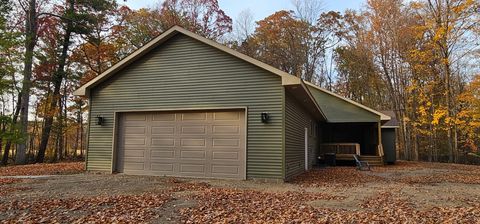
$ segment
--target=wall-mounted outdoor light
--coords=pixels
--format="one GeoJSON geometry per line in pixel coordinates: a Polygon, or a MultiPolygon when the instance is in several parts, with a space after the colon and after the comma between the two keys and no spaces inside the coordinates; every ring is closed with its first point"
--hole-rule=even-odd
{"type": "Polygon", "coordinates": [[[265,112],[262,112],[261,115],[261,119],[262,123],[269,123],[270,119],[270,117],[269,113],[265,112]]]}
{"type": "Polygon", "coordinates": [[[103,125],[105,121],[104,117],[100,116],[95,117],[97,118],[97,120],[96,124],[102,126],[103,125]]]}

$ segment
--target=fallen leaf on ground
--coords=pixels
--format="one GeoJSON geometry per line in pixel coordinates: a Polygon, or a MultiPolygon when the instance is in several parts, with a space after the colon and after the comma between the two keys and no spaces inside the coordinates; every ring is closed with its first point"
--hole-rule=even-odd
{"type": "Polygon", "coordinates": [[[3,185],[15,183],[22,182],[22,179],[14,178],[0,178],[0,186],[3,185]]]}
{"type": "Polygon", "coordinates": [[[39,164],[19,165],[8,166],[4,167],[0,167],[0,176],[16,176],[39,175],[56,175],[71,174],[75,174],[84,172],[85,163],[81,162],[67,162],[63,163],[43,163],[39,164]]]}
{"type": "Polygon", "coordinates": [[[321,219],[322,213],[317,213],[313,207],[307,204],[308,201],[319,200],[331,200],[335,199],[340,200],[343,198],[326,194],[303,192],[291,192],[293,191],[275,193],[250,190],[244,190],[217,188],[210,188],[192,196],[192,199],[198,201],[198,206],[193,208],[185,208],[180,211],[183,223],[285,223],[298,223],[307,220],[314,220],[321,219]]]}
{"type": "Polygon", "coordinates": [[[39,199],[32,201],[16,200],[6,203],[0,204],[0,211],[6,219],[1,222],[7,223],[101,223],[132,223],[147,222],[158,217],[155,209],[161,209],[163,205],[172,199],[170,193],[145,193],[138,195],[124,195],[102,196],[86,198],[50,199],[39,199]]]}
{"type": "Polygon", "coordinates": [[[352,167],[328,167],[330,168],[316,169],[312,170],[305,173],[299,176],[292,180],[292,183],[298,184],[302,186],[316,187],[321,186],[333,186],[331,185],[346,187],[353,187],[362,184],[378,181],[383,181],[386,179],[378,176],[370,175],[365,171],[360,171],[352,167]]]}

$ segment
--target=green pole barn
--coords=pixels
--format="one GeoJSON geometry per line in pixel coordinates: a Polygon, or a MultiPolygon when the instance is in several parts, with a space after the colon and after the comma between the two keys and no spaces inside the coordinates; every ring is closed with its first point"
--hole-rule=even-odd
{"type": "Polygon", "coordinates": [[[383,164],[383,153],[381,125],[390,120],[389,116],[323,89],[231,49],[179,27],[175,26],[162,34],[75,91],[76,95],[88,97],[89,103],[88,149],[86,167],[90,170],[129,174],[212,178],[289,180],[316,165],[318,157],[328,152],[335,152],[338,159],[351,159],[354,154],[383,164]]]}

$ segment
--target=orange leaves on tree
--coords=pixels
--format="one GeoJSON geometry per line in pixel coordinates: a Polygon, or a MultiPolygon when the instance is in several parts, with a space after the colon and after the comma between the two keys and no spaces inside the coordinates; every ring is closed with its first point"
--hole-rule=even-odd
{"type": "Polygon", "coordinates": [[[301,77],[304,66],[308,56],[308,50],[307,39],[311,38],[312,27],[306,22],[295,18],[292,11],[278,11],[262,20],[257,22],[257,27],[253,36],[249,41],[249,45],[254,46],[258,50],[254,56],[258,59],[266,63],[297,76],[301,77]]]}
{"type": "Polygon", "coordinates": [[[160,12],[164,30],[167,29],[174,25],[179,25],[189,30],[200,34],[210,39],[217,39],[232,31],[232,20],[220,7],[217,0],[167,0],[162,3],[162,8],[160,12]]]}

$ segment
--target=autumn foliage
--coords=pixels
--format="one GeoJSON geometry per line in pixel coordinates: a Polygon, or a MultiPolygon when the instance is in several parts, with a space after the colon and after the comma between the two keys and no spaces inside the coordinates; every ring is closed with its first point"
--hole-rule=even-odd
{"type": "Polygon", "coordinates": [[[463,163],[480,156],[480,48],[478,42],[480,35],[479,2],[474,0],[366,0],[362,8],[342,12],[324,11],[315,0],[294,0],[291,8],[277,11],[255,22],[244,16],[241,26],[234,26],[234,20],[220,6],[218,0],[166,0],[150,8],[132,9],[114,0],[78,1],[18,0],[0,0],[0,187],[0,223],[137,223],[152,222],[213,223],[480,223],[479,193],[480,173],[479,167],[438,163],[401,162],[391,167],[375,167],[372,172],[362,172],[346,167],[312,170],[282,185],[244,181],[205,181],[150,177],[133,177],[85,173],[83,162],[39,164],[45,161],[57,162],[65,159],[82,160],[87,148],[88,103],[86,98],[73,95],[73,91],[94,78],[171,27],[177,25],[231,47],[240,52],[377,110],[393,110],[399,122],[397,137],[399,155],[402,159],[463,163]],[[40,163],[24,166],[11,165],[36,162],[40,163]],[[49,177],[18,178],[32,175],[49,177]],[[243,34],[233,38],[232,31],[243,34]]]}
{"type": "Polygon", "coordinates": [[[399,122],[397,137],[399,156],[404,159],[466,163],[470,155],[478,153],[480,138],[478,58],[480,50],[477,41],[480,34],[478,12],[479,2],[471,0],[420,0],[414,1],[392,0],[368,0],[362,8],[342,12],[325,11],[317,0],[295,0],[290,9],[279,10],[257,21],[246,13],[234,22],[216,0],[167,0],[149,8],[132,9],[121,2],[112,0],[78,1],[0,0],[0,94],[2,98],[0,121],[0,139],[2,164],[52,161],[85,156],[88,107],[87,98],[72,95],[74,90],[97,76],[174,25],[179,25],[191,31],[229,46],[240,52],[377,110],[393,110],[399,122]]]}

